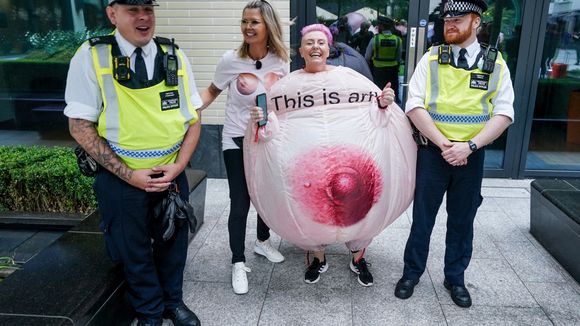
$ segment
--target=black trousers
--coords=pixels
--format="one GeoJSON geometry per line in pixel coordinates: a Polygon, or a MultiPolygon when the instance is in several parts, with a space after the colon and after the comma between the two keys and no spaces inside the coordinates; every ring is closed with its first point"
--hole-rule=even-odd
{"type": "MultiPolygon", "coordinates": [[[[228,181],[230,197],[230,212],[228,222],[230,248],[232,252],[232,263],[245,262],[245,241],[247,218],[250,206],[250,197],[248,191],[244,170],[243,151],[240,146],[240,149],[230,149],[223,152],[228,181]]],[[[269,228],[258,214],[257,219],[257,237],[259,241],[264,241],[270,238],[269,228]]]]}
{"type": "Polygon", "coordinates": [[[471,259],[473,247],[473,223],[478,208],[482,202],[481,189],[484,159],[485,154],[483,148],[475,152],[468,157],[468,164],[464,166],[453,166],[447,163],[441,155],[439,148],[430,145],[419,147],[417,165],[416,186],[413,207],[413,220],[404,255],[404,267],[403,278],[407,279],[418,280],[425,270],[429,249],[430,239],[437,213],[445,193],[447,193],[446,207],[448,216],[447,225],[444,276],[452,285],[464,285],[464,271],[468,266],[471,259]]]}
{"type": "MultiPolygon", "coordinates": [[[[130,185],[108,171],[102,169],[96,177],[94,187],[96,192],[101,220],[100,228],[104,233],[106,246],[110,256],[115,261],[120,261],[123,265],[124,273],[128,286],[128,297],[140,320],[149,321],[156,321],[161,319],[164,309],[172,309],[182,302],[182,284],[188,244],[188,224],[176,228],[174,236],[165,243],[162,239],[162,228],[152,214],[152,208],[168,193],[148,193],[130,185]]],[[[184,172],[175,178],[182,198],[188,201],[188,186],[186,176],[184,172]]]]}

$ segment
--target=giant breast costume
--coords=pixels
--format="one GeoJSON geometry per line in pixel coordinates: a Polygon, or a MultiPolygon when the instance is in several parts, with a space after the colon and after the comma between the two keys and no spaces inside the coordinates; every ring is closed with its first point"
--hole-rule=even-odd
{"type": "Polygon", "coordinates": [[[281,237],[306,250],[318,250],[325,245],[373,238],[402,214],[411,203],[414,189],[417,146],[413,141],[411,127],[402,110],[394,103],[387,109],[378,108],[376,96],[382,92],[365,77],[348,68],[335,66],[333,70],[313,74],[298,70],[276,82],[268,94],[268,124],[258,130],[255,123],[249,124],[244,141],[244,163],[249,192],[254,206],[265,222],[281,237]]]}

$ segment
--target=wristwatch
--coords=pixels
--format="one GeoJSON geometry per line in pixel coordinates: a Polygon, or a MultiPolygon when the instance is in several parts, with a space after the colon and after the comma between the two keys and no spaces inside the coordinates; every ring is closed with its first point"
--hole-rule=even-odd
{"type": "Polygon", "coordinates": [[[474,152],[478,149],[477,145],[471,140],[468,140],[467,142],[471,151],[474,152]]]}

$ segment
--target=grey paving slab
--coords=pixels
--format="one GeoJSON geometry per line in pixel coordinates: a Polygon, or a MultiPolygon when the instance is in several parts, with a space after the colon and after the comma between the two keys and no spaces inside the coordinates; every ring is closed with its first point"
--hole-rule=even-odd
{"type": "Polygon", "coordinates": [[[202,282],[194,282],[186,281],[183,286],[184,294],[184,301],[198,316],[204,326],[243,325],[257,325],[265,298],[267,286],[267,284],[252,286],[247,294],[241,295],[234,294],[230,285],[222,283],[202,282]]]}
{"type": "Polygon", "coordinates": [[[515,198],[529,198],[529,192],[527,189],[519,188],[502,188],[482,187],[482,196],[486,197],[515,198]]]}
{"type": "Polygon", "coordinates": [[[246,295],[235,295],[231,288],[231,255],[228,242],[227,221],[229,213],[228,189],[226,180],[209,179],[205,214],[211,216],[191,245],[186,269],[184,290],[186,303],[199,315],[204,325],[549,325],[580,325],[580,286],[529,233],[529,180],[484,179],[483,202],[477,214],[475,225],[473,258],[466,272],[466,284],[472,295],[474,305],[467,310],[455,306],[443,286],[443,263],[446,226],[445,198],[439,211],[432,237],[427,269],[416,288],[413,296],[405,301],[393,296],[395,285],[402,273],[404,249],[412,221],[412,204],[397,220],[378,235],[367,249],[366,258],[374,278],[374,286],[366,288],[359,285],[354,274],[348,268],[350,253],[343,243],[326,247],[329,269],[317,284],[306,284],[303,280],[306,263],[305,254],[302,249],[280,238],[272,231],[272,241],[287,258],[282,264],[272,264],[262,257],[252,253],[256,224],[255,209],[251,206],[246,233],[246,252],[247,264],[253,271],[248,274],[251,292],[246,295]]]}
{"type": "Polygon", "coordinates": [[[509,242],[496,242],[506,260],[522,281],[527,282],[563,282],[564,280],[562,275],[559,270],[554,267],[554,262],[547,259],[531,242],[527,241],[519,243],[509,242]]]}
{"type": "Polygon", "coordinates": [[[538,307],[531,308],[525,307],[501,307],[473,306],[468,309],[461,308],[454,305],[441,305],[447,321],[447,326],[462,325],[484,325],[489,326],[493,325],[502,326],[520,326],[527,325],[532,326],[553,325],[542,309],[538,307]]]}
{"type": "Polygon", "coordinates": [[[502,211],[496,212],[482,211],[478,211],[476,218],[477,222],[480,226],[479,231],[484,232],[494,241],[501,241],[524,242],[528,239],[526,235],[527,230],[524,230],[510,220],[506,213],[502,211]]]}
{"type": "Polygon", "coordinates": [[[545,311],[555,325],[580,325],[580,295],[568,283],[528,283],[527,286],[544,311],[545,311]]]}
{"type": "MultiPolygon", "coordinates": [[[[500,306],[523,307],[537,307],[538,305],[534,298],[527,289],[518,276],[504,259],[472,259],[470,264],[465,274],[465,284],[471,294],[474,306],[500,306]]],[[[442,258],[435,257],[428,262],[428,268],[436,291],[441,304],[453,304],[448,291],[443,286],[444,275],[443,274],[443,263],[442,258]]]]}
{"type": "Polygon", "coordinates": [[[413,298],[406,300],[395,299],[398,301],[390,300],[393,296],[392,292],[387,293],[383,292],[369,292],[369,295],[361,294],[357,295],[355,300],[353,300],[353,318],[352,325],[360,326],[365,325],[430,325],[446,325],[446,321],[440,305],[434,301],[417,303],[413,298]]]}

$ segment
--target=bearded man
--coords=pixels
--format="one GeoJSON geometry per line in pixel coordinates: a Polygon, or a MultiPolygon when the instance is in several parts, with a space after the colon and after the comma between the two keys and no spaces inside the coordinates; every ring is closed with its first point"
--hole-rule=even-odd
{"type": "Polygon", "coordinates": [[[412,296],[414,289],[426,268],[430,239],[436,216],[445,194],[447,198],[446,204],[447,218],[446,245],[444,261],[444,286],[449,292],[454,303],[461,307],[470,307],[472,303],[470,294],[465,285],[464,274],[471,260],[473,245],[473,223],[478,208],[482,202],[481,189],[484,166],[484,147],[500,136],[514,120],[513,102],[514,94],[508,69],[499,52],[480,44],[476,37],[483,12],[488,9],[484,0],[469,0],[457,1],[449,0],[444,6],[443,12],[445,45],[432,47],[420,60],[410,82],[406,113],[427,141],[418,150],[416,185],[413,209],[413,222],[405,250],[403,275],[396,285],[395,296],[403,300],[412,296]]]}

